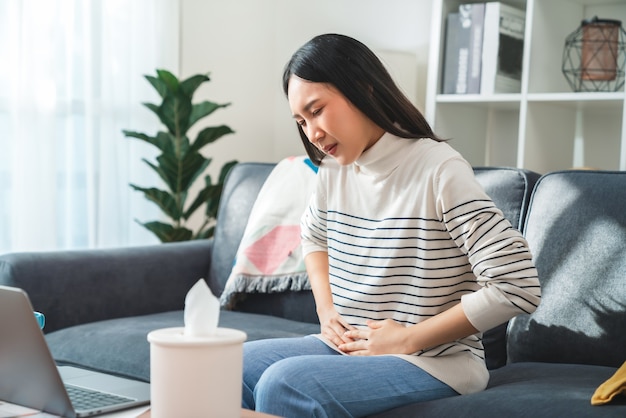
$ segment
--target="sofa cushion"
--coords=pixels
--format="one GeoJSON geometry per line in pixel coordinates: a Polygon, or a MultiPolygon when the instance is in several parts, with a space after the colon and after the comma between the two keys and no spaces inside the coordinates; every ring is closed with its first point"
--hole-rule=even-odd
{"type": "Polygon", "coordinates": [[[524,233],[534,254],[542,289],[542,300],[534,314],[515,317],[509,329],[508,357],[511,362],[529,361],[591,364],[619,367],[626,359],[626,275],[626,172],[571,171],[549,173],[540,179],[533,194],[524,233]]]}
{"type": "MultiPolygon", "coordinates": [[[[146,381],[150,380],[150,349],[146,334],[156,329],[184,326],[183,310],[142,316],[115,319],[80,325],[47,334],[46,338],[53,356],[58,363],[71,364],[146,381]]],[[[266,315],[248,314],[231,311],[220,311],[219,327],[239,329],[247,333],[247,341],[266,338],[285,337],[297,337],[319,332],[319,325],[294,321],[266,315]]]]}

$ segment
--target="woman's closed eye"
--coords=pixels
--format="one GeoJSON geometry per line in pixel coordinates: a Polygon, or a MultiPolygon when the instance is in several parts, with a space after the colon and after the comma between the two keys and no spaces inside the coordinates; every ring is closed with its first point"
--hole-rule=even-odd
{"type": "MultiPolygon", "coordinates": [[[[320,115],[322,111],[322,108],[317,108],[319,109],[313,109],[308,112],[311,116],[311,117],[315,117],[320,115]]],[[[303,117],[302,119],[297,119],[296,122],[299,126],[304,127],[307,125],[306,121],[303,117]]]]}

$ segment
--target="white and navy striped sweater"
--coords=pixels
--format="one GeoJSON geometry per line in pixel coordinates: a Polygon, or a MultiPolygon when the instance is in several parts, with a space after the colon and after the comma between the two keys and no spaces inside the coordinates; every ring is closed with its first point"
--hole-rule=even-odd
{"type": "MultiPolygon", "coordinates": [[[[302,242],[304,255],[316,251],[328,251],[330,280],[334,304],[339,313],[353,326],[364,327],[368,319],[380,320],[390,318],[406,325],[416,324],[461,302],[465,313],[474,327],[483,332],[521,313],[534,311],[540,301],[540,286],[526,241],[502,215],[474,178],[471,166],[447,144],[427,139],[404,139],[386,134],[353,164],[341,167],[331,158],[324,159],[318,173],[317,186],[309,207],[302,218],[302,242]]],[[[488,380],[480,334],[403,357],[448,384],[461,394],[483,390],[488,380]]]]}

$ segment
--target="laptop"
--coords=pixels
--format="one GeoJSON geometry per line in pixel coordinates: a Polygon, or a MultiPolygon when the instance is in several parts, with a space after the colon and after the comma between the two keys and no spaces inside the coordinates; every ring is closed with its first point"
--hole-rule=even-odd
{"type": "Polygon", "coordinates": [[[34,314],[34,310],[27,295],[22,289],[0,285],[0,400],[65,417],[81,417],[97,415],[148,404],[150,400],[150,387],[149,383],[129,379],[70,366],[57,366],[54,360],[34,314]],[[95,396],[101,399],[96,401],[79,400],[95,396]]]}

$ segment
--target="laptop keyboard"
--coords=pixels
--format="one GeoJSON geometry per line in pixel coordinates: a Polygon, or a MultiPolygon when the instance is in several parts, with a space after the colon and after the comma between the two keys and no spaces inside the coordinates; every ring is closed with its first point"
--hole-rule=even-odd
{"type": "Polygon", "coordinates": [[[66,385],[67,391],[75,410],[88,410],[96,408],[101,408],[133,401],[134,399],[102,392],[92,390],[70,385],[66,385]]]}

